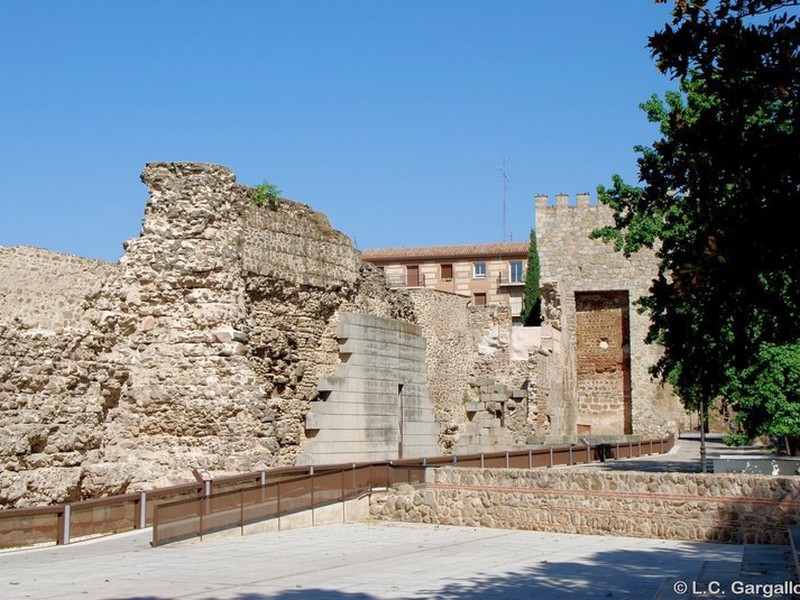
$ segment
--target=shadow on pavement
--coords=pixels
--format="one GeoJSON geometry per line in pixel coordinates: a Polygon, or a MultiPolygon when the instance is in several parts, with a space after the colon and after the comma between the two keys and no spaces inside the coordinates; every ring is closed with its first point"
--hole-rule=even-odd
{"type": "MultiPolygon", "coordinates": [[[[404,592],[400,573],[390,593],[393,598],[433,598],[443,600],[485,600],[500,598],[507,600],[571,598],[600,598],[629,599],[652,598],[667,580],[669,585],[678,580],[692,582],[706,561],[725,561],[734,565],[741,562],[741,549],[734,546],[715,548],[704,545],[687,543],[683,548],[663,550],[618,550],[590,555],[579,562],[544,561],[520,570],[497,573],[497,565],[491,565],[494,574],[482,572],[483,565],[475,564],[475,577],[455,583],[446,583],[438,588],[404,592]]],[[[377,600],[388,596],[314,588],[299,588],[271,594],[250,592],[222,596],[230,600],[377,600]]],[[[116,600],[168,600],[165,598],[150,596],[135,596],[116,600]]],[[[203,600],[215,600],[219,597],[212,595],[202,596],[203,600]]],[[[513,548],[508,548],[509,555],[513,557],[513,548]]]]}

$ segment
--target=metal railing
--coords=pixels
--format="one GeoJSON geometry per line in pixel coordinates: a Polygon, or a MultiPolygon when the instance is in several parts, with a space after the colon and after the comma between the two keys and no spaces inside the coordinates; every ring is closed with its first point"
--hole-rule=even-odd
{"type": "Polygon", "coordinates": [[[524,277],[520,278],[516,278],[512,279],[510,275],[499,271],[496,280],[498,285],[503,286],[523,286],[525,283],[524,277]]]}
{"type": "Polygon", "coordinates": [[[386,488],[398,483],[419,484],[424,483],[425,467],[419,464],[401,465],[386,462],[303,468],[303,474],[293,474],[297,469],[286,470],[275,478],[263,478],[260,485],[167,503],[155,507],[152,546],[206,535],[210,533],[238,528],[242,530],[248,525],[357,498],[378,488],[386,488]]]}
{"type": "Polygon", "coordinates": [[[673,434],[662,439],[623,443],[567,445],[555,447],[512,451],[311,467],[284,467],[141,492],[51,506],[0,510],[0,548],[46,543],[67,544],[79,538],[109,534],[154,526],[154,544],[247,524],[353,498],[377,488],[387,487],[402,482],[414,484],[424,482],[426,468],[445,466],[489,468],[541,468],[584,464],[608,458],[623,459],[669,452],[676,441],[673,434]]]}

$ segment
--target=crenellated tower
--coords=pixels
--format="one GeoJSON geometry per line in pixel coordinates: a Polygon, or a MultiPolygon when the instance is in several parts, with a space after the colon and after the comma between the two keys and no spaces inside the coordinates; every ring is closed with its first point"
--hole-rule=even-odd
{"type": "Polygon", "coordinates": [[[589,239],[593,229],[613,224],[612,211],[606,206],[592,201],[589,193],[578,193],[573,203],[567,194],[557,194],[552,205],[547,195],[535,195],[535,228],[540,259],[545,332],[550,331],[552,351],[549,368],[551,388],[559,391],[561,398],[550,397],[553,430],[568,434],[614,435],[625,434],[654,435],[677,430],[684,418],[683,409],[671,390],[653,379],[648,371],[660,355],[660,348],[644,342],[649,326],[648,315],[638,313],[636,301],[646,295],[657,272],[657,262],[653,251],[643,250],[628,258],[600,240],[589,239]]]}

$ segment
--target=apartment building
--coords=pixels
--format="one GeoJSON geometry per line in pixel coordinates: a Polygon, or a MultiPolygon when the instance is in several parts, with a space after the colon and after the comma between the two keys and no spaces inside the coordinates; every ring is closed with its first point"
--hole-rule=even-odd
{"type": "Polygon", "coordinates": [[[383,269],[389,284],[393,287],[426,287],[467,296],[477,305],[501,303],[510,305],[514,320],[518,321],[521,313],[527,262],[528,242],[497,242],[499,243],[370,249],[363,252],[364,259],[383,269]]]}

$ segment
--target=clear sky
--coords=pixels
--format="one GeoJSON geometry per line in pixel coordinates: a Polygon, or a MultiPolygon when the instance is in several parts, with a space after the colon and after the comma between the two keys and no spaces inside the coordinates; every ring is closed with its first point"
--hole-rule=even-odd
{"type": "Polygon", "coordinates": [[[508,177],[506,239],[525,240],[533,224],[533,194],[592,192],[615,173],[636,182],[635,144],[649,144],[658,133],[638,108],[640,101],[676,86],[657,71],[646,47],[647,37],[669,20],[669,5],[656,5],[650,0],[190,0],[6,1],[0,4],[0,246],[27,245],[113,261],[121,257],[123,240],[138,236],[147,192],[138,175],[149,161],[204,161],[226,165],[248,186],[268,180],[290,197],[321,211],[360,248],[488,242],[503,240],[503,159],[508,177]]]}

